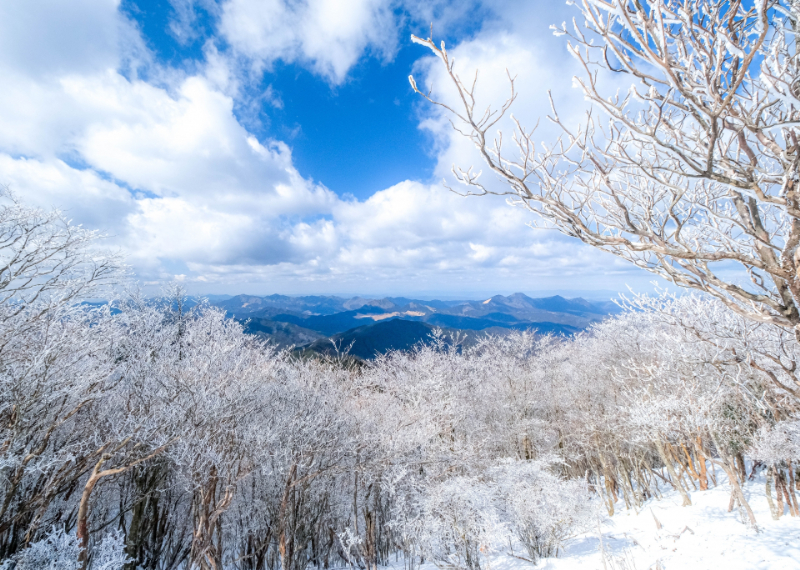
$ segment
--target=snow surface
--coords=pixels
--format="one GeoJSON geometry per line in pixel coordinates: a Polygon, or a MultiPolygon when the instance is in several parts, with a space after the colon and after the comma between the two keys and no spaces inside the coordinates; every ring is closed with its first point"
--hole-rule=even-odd
{"type": "MultiPolygon", "coordinates": [[[[691,492],[692,506],[682,507],[680,495],[665,491],[663,499],[648,501],[640,512],[626,511],[624,501],[616,504],[617,513],[612,517],[604,516],[599,519],[597,529],[577,536],[568,542],[559,557],[542,560],[536,565],[509,555],[493,555],[481,561],[483,570],[621,570],[694,570],[713,569],[736,570],[768,569],[773,570],[800,569],[800,517],[791,517],[787,509],[778,521],[772,520],[766,499],[763,473],[748,482],[744,490],[758,522],[758,532],[744,522],[743,514],[736,508],[729,513],[730,488],[725,477],[717,471],[719,485],[708,490],[691,492]],[[657,529],[655,518],[661,523],[661,530],[657,529]],[[604,555],[601,551],[601,533],[604,555]]],[[[425,563],[420,570],[436,570],[435,565],[425,563]]]]}
{"type": "MultiPolygon", "coordinates": [[[[758,533],[744,522],[743,514],[736,508],[729,513],[730,488],[721,477],[718,486],[706,491],[691,492],[692,506],[682,507],[678,493],[666,493],[663,499],[649,501],[641,512],[625,511],[624,504],[616,507],[624,509],[601,523],[603,545],[607,554],[605,567],[600,550],[599,532],[581,535],[568,544],[560,558],[543,561],[538,568],[558,570],[619,568],[642,569],[656,568],[659,561],[661,569],[723,569],[727,570],[774,569],[800,569],[800,518],[791,517],[787,511],[777,522],[772,519],[765,496],[763,475],[746,485],[745,494],[755,514],[759,529],[758,533]],[[656,517],[663,527],[657,530],[656,517]]],[[[511,570],[499,561],[492,565],[492,570],[511,570]]]]}

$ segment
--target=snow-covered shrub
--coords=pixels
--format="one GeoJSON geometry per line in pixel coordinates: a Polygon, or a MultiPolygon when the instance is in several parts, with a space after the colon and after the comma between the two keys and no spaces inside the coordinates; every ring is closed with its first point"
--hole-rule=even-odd
{"type": "Polygon", "coordinates": [[[7,560],[0,566],[0,570],[77,570],[80,566],[78,559],[80,548],[75,534],[68,534],[63,530],[55,527],[42,540],[35,542],[11,559],[7,560]]]}
{"type": "Polygon", "coordinates": [[[487,553],[507,543],[510,534],[506,525],[500,520],[497,505],[496,488],[489,482],[476,477],[455,477],[428,487],[420,503],[416,538],[423,553],[438,564],[473,570],[480,569],[480,553],[487,553]]]}
{"type": "MultiPolygon", "coordinates": [[[[42,539],[33,543],[13,557],[0,564],[0,570],[78,570],[81,566],[79,559],[80,549],[78,540],[75,534],[69,534],[60,528],[55,527],[42,539]]],[[[103,539],[92,551],[91,558],[91,570],[121,570],[129,560],[124,551],[125,545],[122,533],[108,533],[103,539]]]]}
{"type": "Polygon", "coordinates": [[[598,506],[590,497],[584,481],[575,479],[564,481],[547,470],[548,463],[541,461],[506,461],[492,470],[500,505],[504,512],[504,518],[515,536],[523,545],[532,561],[557,555],[559,550],[570,537],[587,529],[591,522],[598,506]]]}
{"type": "MultiPolygon", "coordinates": [[[[372,568],[385,564],[400,549],[409,567],[424,559],[442,566],[478,570],[489,553],[515,548],[534,561],[558,554],[568,538],[586,528],[600,499],[611,516],[620,500],[637,511],[671,485],[691,504],[690,491],[716,485],[716,467],[724,469],[735,497],[756,524],[745,495],[747,457],[768,462],[775,488],[793,505],[800,437],[795,387],[800,380],[800,347],[793,333],[771,324],[749,322],[717,300],[698,297],[635,297],[627,310],[567,339],[519,332],[467,341],[461,346],[436,332],[428,345],[385,355],[355,368],[334,360],[298,358],[269,349],[223,312],[204,303],[194,306],[178,286],[156,302],[133,291],[111,306],[94,309],[74,302],[91,289],[91,282],[74,291],[67,271],[64,296],[13,301],[0,282],[0,474],[0,559],[0,570],[79,568],[76,537],[57,530],[29,547],[24,537],[75,516],[77,529],[120,528],[134,565],[175,570],[189,566],[303,570],[346,562],[372,568]]],[[[124,564],[121,537],[89,532],[91,569],[112,570],[124,564]]],[[[5,226],[0,206],[0,235],[5,226]]]]}
{"type": "Polygon", "coordinates": [[[786,421],[777,423],[774,427],[765,426],[760,429],[753,447],[751,454],[753,458],[769,464],[774,464],[782,461],[800,459],[800,421],[786,421]]]}
{"type": "MultiPolygon", "coordinates": [[[[548,470],[553,462],[505,460],[472,476],[458,476],[427,485],[421,484],[421,494],[416,505],[416,517],[403,517],[403,513],[398,513],[406,533],[410,532],[426,557],[441,565],[472,569],[480,568],[480,556],[506,549],[511,543],[520,542],[533,562],[556,555],[568,538],[585,530],[594,519],[597,505],[590,498],[584,482],[580,480],[562,480],[548,470]]],[[[401,508],[408,509],[404,502],[401,508]]]]}
{"type": "Polygon", "coordinates": [[[91,558],[92,562],[91,567],[92,570],[121,570],[126,563],[130,562],[130,558],[125,554],[125,543],[124,536],[119,532],[114,532],[105,535],[102,541],[93,549],[91,558]]]}

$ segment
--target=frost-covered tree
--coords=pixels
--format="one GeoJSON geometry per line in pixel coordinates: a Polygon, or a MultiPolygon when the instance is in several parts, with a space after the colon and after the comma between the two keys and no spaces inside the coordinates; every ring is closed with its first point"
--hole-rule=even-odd
{"type": "Polygon", "coordinates": [[[458,96],[452,107],[419,90],[411,77],[412,88],[451,116],[455,127],[476,146],[487,166],[509,187],[505,192],[483,184],[473,169],[454,168],[455,177],[472,194],[502,193],[539,215],[542,224],[621,257],[676,284],[709,293],[746,318],[776,324],[793,332],[800,340],[800,185],[798,56],[795,33],[798,20],[797,4],[788,0],[757,0],[750,2],[719,0],[578,0],[575,25],[555,28],[555,34],[569,37],[569,50],[586,73],[575,81],[593,107],[579,127],[562,123],[555,109],[549,118],[564,130],[561,139],[538,146],[535,133],[517,122],[513,136],[493,138],[492,132],[517,98],[512,78],[510,98],[496,110],[476,108],[476,82],[463,82],[445,45],[412,36],[412,40],[429,48],[440,60],[458,96]],[[611,77],[630,86],[622,91],[605,92],[603,78],[611,77]]]}
{"type": "Polygon", "coordinates": [[[79,303],[101,292],[102,287],[120,276],[119,260],[98,251],[93,247],[98,234],[72,225],[58,212],[46,212],[25,206],[5,190],[0,195],[0,378],[0,519],[0,553],[10,554],[34,537],[55,498],[75,484],[87,466],[91,454],[96,451],[76,428],[112,385],[113,360],[108,357],[116,337],[116,329],[107,307],[94,308],[79,303]]]}

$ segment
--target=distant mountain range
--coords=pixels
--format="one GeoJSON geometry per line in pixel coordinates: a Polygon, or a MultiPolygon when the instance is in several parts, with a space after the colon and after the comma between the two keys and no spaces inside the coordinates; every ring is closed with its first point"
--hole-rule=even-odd
{"type": "Polygon", "coordinates": [[[581,298],[569,299],[558,296],[532,298],[520,293],[507,296],[498,295],[482,301],[463,300],[459,301],[420,300],[398,297],[375,299],[356,297],[348,299],[334,296],[314,296],[296,297],[273,295],[261,297],[249,295],[227,296],[207,296],[210,303],[223,309],[231,316],[245,323],[247,331],[265,338],[281,347],[294,346],[300,350],[327,353],[334,349],[334,343],[343,348],[350,347],[350,355],[366,359],[391,350],[406,350],[421,342],[428,342],[433,328],[442,328],[451,335],[459,332],[471,339],[487,334],[507,334],[513,330],[534,329],[538,332],[569,336],[619,310],[613,302],[592,303],[581,298]]]}

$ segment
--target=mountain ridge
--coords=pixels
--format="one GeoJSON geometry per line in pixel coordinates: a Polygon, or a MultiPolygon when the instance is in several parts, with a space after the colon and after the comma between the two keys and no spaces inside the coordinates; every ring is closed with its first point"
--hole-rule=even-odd
{"type": "Polygon", "coordinates": [[[508,296],[496,295],[484,300],[429,301],[402,297],[367,298],[359,296],[350,298],[332,296],[238,295],[208,301],[213,305],[225,310],[228,315],[244,323],[246,330],[282,347],[297,346],[307,351],[328,352],[332,342],[352,342],[360,359],[372,351],[403,350],[426,340],[435,327],[472,336],[491,333],[505,334],[515,330],[535,330],[540,333],[570,336],[619,311],[619,307],[611,302],[591,302],[579,297],[570,299],[557,295],[535,298],[520,292],[508,296]]]}

